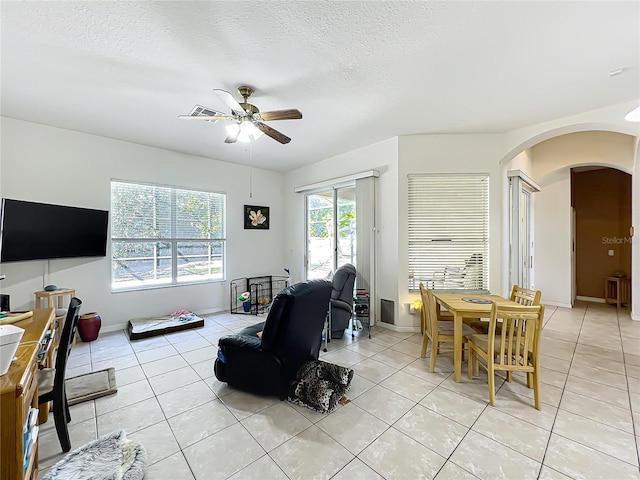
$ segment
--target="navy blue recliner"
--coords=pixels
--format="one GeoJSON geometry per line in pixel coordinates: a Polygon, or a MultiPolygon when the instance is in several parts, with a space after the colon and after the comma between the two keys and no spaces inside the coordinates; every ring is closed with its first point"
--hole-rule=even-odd
{"type": "Polygon", "coordinates": [[[263,395],[276,395],[283,399],[286,395],[289,382],[294,379],[299,368],[305,362],[318,359],[325,319],[328,313],[332,287],[331,281],[326,280],[311,280],[293,285],[284,289],[276,295],[269,311],[266,321],[246,328],[234,335],[229,335],[219,339],[219,353],[214,365],[215,374],[218,379],[237,389],[263,395]],[[257,335],[258,331],[263,331],[261,340],[257,335]]]}

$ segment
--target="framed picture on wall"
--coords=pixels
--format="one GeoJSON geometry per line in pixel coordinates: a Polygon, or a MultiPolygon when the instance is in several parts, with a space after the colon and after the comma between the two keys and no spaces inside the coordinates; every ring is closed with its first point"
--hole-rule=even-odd
{"type": "Polygon", "coordinates": [[[269,229],[270,213],[270,207],[266,206],[260,206],[244,205],[244,229],[269,229]]]}

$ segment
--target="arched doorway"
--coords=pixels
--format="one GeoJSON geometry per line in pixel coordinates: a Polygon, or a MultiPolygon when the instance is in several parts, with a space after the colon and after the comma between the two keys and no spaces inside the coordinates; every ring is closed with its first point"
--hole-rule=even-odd
{"type": "MultiPolygon", "coordinates": [[[[580,131],[576,128],[567,134],[568,127],[551,131],[536,136],[537,143],[532,144],[530,139],[521,143],[528,149],[518,152],[512,149],[511,158],[505,157],[502,163],[505,174],[515,168],[524,171],[540,185],[542,192],[535,195],[534,222],[535,237],[534,241],[537,257],[534,261],[535,275],[534,286],[545,292],[545,301],[553,305],[570,307],[573,297],[572,286],[572,259],[571,168],[590,167],[608,167],[620,170],[628,175],[632,174],[637,153],[637,138],[631,135],[609,131],[580,131]]],[[[640,193],[634,180],[630,194],[637,204],[640,193]]],[[[509,264],[503,269],[503,278],[509,279],[509,264]]],[[[637,248],[630,255],[640,256],[637,248]]],[[[598,298],[604,297],[602,285],[598,298]]],[[[504,242],[511,248],[508,237],[504,242]]]]}

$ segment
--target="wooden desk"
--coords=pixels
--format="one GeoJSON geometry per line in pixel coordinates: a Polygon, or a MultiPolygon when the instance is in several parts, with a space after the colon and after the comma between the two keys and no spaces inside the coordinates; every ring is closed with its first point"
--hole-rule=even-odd
{"type": "Polygon", "coordinates": [[[0,423],[2,448],[0,450],[0,479],[5,480],[37,479],[38,473],[38,446],[36,441],[31,454],[28,470],[23,471],[23,429],[30,406],[37,408],[38,404],[38,398],[37,387],[38,383],[37,354],[39,350],[40,343],[54,318],[54,308],[35,309],[32,317],[13,324],[25,330],[21,342],[16,352],[17,360],[13,361],[7,373],[0,377],[0,423]]]}
{"type": "Polygon", "coordinates": [[[463,300],[463,298],[479,298],[491,300],[493,303],[508,305],[518,305],[517,303],[499,296],[495,295],[465,294],[437,293],[434,290],[433,294],[437,302],[448,310],[453,313],[454,317],[454,381],[459,382],[461,377],[462,359],[462,324],[464,318],[489,318],[491,313],[492,303],[485,304],[471,303],[463,300]]]}

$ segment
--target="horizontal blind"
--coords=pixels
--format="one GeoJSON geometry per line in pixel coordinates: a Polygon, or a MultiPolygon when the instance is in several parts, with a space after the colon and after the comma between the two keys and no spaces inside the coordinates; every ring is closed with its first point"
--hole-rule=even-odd
{"type": "Polygon", "coordinates": [[[171,189],[166,187],[115,182],[111,182],[111,188],[112,238],[129,238],[148,239],[171,238],[171,189]]]}
{"type": "Polygon", "coordinates": [[[410,175],[408,179],[408,247],[409,285],[410,290],[416,290],[421,281],[430,288],[475,291],[488,291],[489,197],[489,177],[485,174],[430,174],[428,175],[410,175]]]}
{"type": "Polygon", "coordinates": [[[217,193],[186,190],[163,186],[117,182],[111,182],[112,214],[112,239],[224,239],[225,235],[224,227],[225,195],[217,193]]]}

